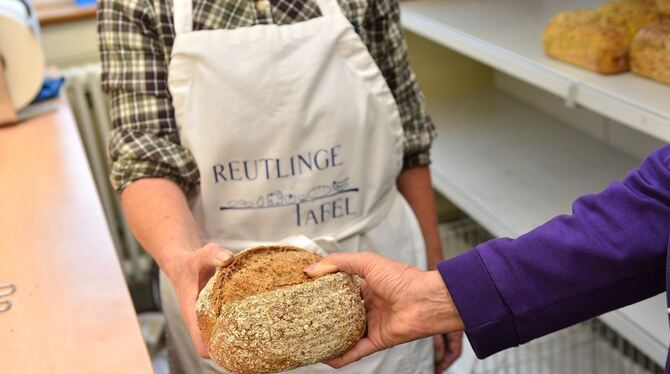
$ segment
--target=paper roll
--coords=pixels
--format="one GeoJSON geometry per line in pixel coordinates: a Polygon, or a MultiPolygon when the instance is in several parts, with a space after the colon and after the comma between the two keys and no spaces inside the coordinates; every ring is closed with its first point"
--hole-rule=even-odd
{"type": "Polygon", "coordinates": [[[0,56],[4,64],[5,76],[12,104],[17,111],[27,106],[36,96],[41,88],[44,77],[45,69],[44,56],[36,36],[32,28],[32,20],[28,11],[21,2],[3,1],[0,4],[0,56]]]}

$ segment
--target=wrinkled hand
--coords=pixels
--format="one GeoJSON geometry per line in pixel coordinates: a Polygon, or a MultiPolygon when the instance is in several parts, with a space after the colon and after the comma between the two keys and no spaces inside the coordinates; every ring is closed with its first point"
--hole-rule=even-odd
{"type": "Polygon", "coordinates": [[[210,243],[197,250],[189,252],[184,252],[172,259],[170,267],[164,270],[171,281],[176,293],[183,319],[191,335],[192,340],[198,354],[202,357],[208,358],[208,352],[197,325],[196,312],[196,304],[199,293],[214,273],[217,267],[226,265],[232,262],[234,256],[231,252],[216,244],[210,243]]]}
{"type": "Polygon", "coordinates": [[[462,349],[462,331],[447,333],[433,336],[435,359],[435,363],[434,372],[437,374],[442,373],[446,370],[460,357],[462,349]]]}
{"type": "Polygon", "coordinates": [[[352,254],[331,254],[319,263],[308,266],[305,271],[308,275],[315,277],[338,271],[342,271],[362,277],[361,286],[367,317],[367,336],[362,339],[351,349],[339,357],[326,361],[329,366],[339,368],[373,353],[403,343],[428,336],[462,330],[463,324],[450,296],[440,276],[436,271],[424,272],[414,267],[398,262],[389,260],[372,253],[365,252],[352,254]]]}

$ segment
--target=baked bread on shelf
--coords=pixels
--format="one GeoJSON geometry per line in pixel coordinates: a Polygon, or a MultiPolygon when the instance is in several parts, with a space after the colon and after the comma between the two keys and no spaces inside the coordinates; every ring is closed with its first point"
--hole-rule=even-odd
{"type": "Polygon", "coordinates": [[[656,5],[659,10],[660,11],[665,14],[668,15],[670,15],[670,0],[656,0],[656,5]]]}
{"type": "Polygon", "coordinates": [[[596,10],[588,9],[561,12],[550,21],[543,34],[543,42],[545,53],[549,56],[567,62],[604,74],[620,73],[628,69],[627,57],[629,42],[629,34],[626,22],[596,10]]]}
{"type": "Polygon", "coordinates": [[[268,246],[248,249],[236,255],[233,264],[219,269],[200,293],[197,304],[197,321],[212,360],[225,369],[234,373],[268,373],[282,371],[319,362],[342,354],[352,347],[363,335],[366,327],[366,317],[357,280],[348,274],[340,272],[313,279],[304,274],[303,268],[322,259],[319,255],[295,247],[285,246],[268,246]]]}
{"type": "Polygon", "coordinates": [[[640,28],[660,18],[661,14],[652,6],[642,0],[621,0],[606,4],[596,9],[585,9],[562,12],[549,21],[543,35],[543,43],[546,55],[604,74],[612,74],[624,72],[629,70],[628,54],[632,40],[640,28]]]}
{"type": "Polygon", "coordinates": [[[631,68],[634,73],[643,76],[665,83],[670,84],[670,19],[666,18],[655,22],[641,29],[633,41],[630,52],[631,68]]]}
{"type": "Polygon", "coordinates": [[[607,3],[598,8],[599,11],[626,22],[628,28],[630,40],[632,40],[641,28],[659,19],[663,16],[658,10],[655,5],[642,0],[619,0],[607,3]]]}

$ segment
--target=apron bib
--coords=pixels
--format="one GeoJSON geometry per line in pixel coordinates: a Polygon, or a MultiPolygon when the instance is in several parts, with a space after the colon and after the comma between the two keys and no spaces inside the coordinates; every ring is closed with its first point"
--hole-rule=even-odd
{"type": "MultiPolygon", "coordinates": [[[[265,243],[287,243],[320,252],[374,250],[385,256],[425,268],[425,250],[421,232],[411,209],[394,186],[402,167],[403,153],[403,131],[396,103],[382,75],[364,44],[342,12],[336,0],[316,0],[323,16],[303,22],[287,25],[259,25],[234,29],[192,31],[192,0],[174,0],[175,39],[170,63],[168,80],[181,142],[193,154],[200,172],[200,188],[191,204],[203,240],[218,243],[234,251],[265,243]]],[[[346,368],[342,372],[416,373],[432,371],[432,348],[430,342],[419,341],[379,353],[346,368]]],[[[310,373],[332,370],[322,365],[316,365],[303,370],[310,373]]]]}

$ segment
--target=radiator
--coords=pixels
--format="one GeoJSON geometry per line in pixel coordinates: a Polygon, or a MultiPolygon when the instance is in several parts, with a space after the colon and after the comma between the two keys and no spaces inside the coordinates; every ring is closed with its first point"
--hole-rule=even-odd
{"type": "Polygon", "coordinates": [[[73,112],[87,155],[89,163],[98,191],[117,253],[126,278],[130,280],[139,280],[145,278],[149,273],[151,266],[151,261],[146,252],[142,250],[132,234],[123,215],[117,198],[108,178],[110,166],[107,150],[107,144],[111,124],[107,99],[100,88],[100,73],[101,69],[99,63],[66,69],[63,73],[65,77],[65,90],[73,112]]]}

